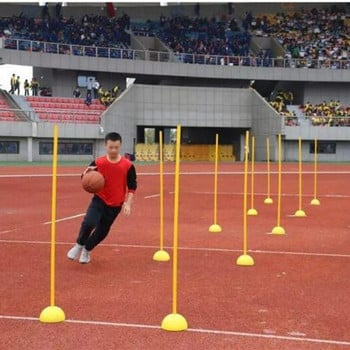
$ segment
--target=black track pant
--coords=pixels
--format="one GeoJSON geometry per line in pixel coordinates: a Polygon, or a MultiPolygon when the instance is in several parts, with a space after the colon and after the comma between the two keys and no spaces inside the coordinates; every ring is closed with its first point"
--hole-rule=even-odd
{"type": "Polygon", "coordinates": [[[84,245],[87,250],[90,251],[100,243],[108,234],[110,230],[111,226],[121,210],[121,206],[117,207],[113,207],[107,206],[98,196],[94,196],[88,208],[84,219],[81,225],[80,231],[78,236],[77,243],[81,245],[84,245]]]}

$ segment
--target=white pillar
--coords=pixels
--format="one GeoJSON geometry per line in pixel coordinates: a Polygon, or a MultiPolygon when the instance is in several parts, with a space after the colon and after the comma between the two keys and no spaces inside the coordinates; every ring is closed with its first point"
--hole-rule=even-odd
{"type": "Polygon", "coordinates": [[[32,137],[28,137],[27,142],[27,160],[28,162],[32,162],[33,160],[33,139],[32,137]]]}

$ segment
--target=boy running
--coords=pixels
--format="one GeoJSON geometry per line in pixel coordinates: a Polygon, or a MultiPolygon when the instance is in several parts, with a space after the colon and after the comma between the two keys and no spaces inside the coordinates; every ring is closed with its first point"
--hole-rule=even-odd
{"type": "Polygon", "coordinates": [[[122,209],[126,216],[130,216],[133,197],[137,187],[137,180],[135,167],[130,161],[120,155],[122,139],[118,133],[112,132],[105,135],[105,143],[106,155],[98,158],[84,171],[83,175],[88,172],[97,170],[105,177],[105,185],[103,189],[94,195],[88,208],[79,232],[76,243],[67,253],[67,257],[72,260],[79,258],[80,263],[85,264],[90,262],[90,253],[108,234],[113,223],[122,209]]]}

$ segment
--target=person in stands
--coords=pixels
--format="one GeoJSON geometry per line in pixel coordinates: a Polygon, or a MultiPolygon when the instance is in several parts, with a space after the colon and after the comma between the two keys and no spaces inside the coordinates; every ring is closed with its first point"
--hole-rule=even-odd
{"type": "Polygon", "coordinates": [[[78,87],[78,86],[74,89],[73,93],[73,97],[75,98],[79,98],[81,95],[81,93],[78,87]]]}
{"type": "Polygon", "coordinates": [[[29,96],[29,93],[30,85],[27,78],[26,80],[25,78],[24,86],[25,96],[29,96]]]}
{"type": "Polygon", "coordinates": [[[15,93],[16,77],[14,73],[11,78],[10,83],[11,89],[9,91],[10,94],[14,94],[15,93]]]}

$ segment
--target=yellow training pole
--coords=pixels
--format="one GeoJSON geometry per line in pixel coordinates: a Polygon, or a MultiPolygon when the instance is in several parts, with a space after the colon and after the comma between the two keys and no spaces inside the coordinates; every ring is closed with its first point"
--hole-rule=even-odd
{"type": "Polygon", "coordinates": [[[156,252],[155,252],[153,256],[153,260],[160,262],[165,262],[170,260],[170,255],[164,249],[164,182],[163,159],[163,135],[162,131],[159,131],[159,172],[160,178],[159,176],[160,182],[160,249],[156,252]]]}
{"type": "Polygon", "coordinates": [[[161,329],[169,331],[182,331],[187,329],[188,325],[186,319],[182,315],[177,313],[177,288],[178,260],[178,227],[179,205],[179,186],[180,164],[180,154],[181,132],[181,128],[178,124],[177,128],[176,141],[176,155],[175,178],[174,205],[174,223],[173,228],[174,232],[173,243],[173,275],[172,298],[172,313],[166,316],[163,320],[161,324],[161,329]]]}
{"type": "Polygon", "coordinates": [[[273,234],[277,234],[281,235],[286,233],[284,229],[281,225],[280,223],[281,219],[281,201],[282,181],[282,149],[281,134],[278,134],[278,194],[277,215],[277,225],[273,228],[272,233],[273,234]]]}
{"type": "Polygon", "coordinates": [[[265,204],[273,204],[273,200],[271,197],[271,179],[270,160],[270,141],[268,136],[266,139],[266,144],[267,170],[267,196],[264,201],[265,204]]]}
{"type": "Polygon", "coordinates": [[[41,313],[39,318],[41,322],[46,323],[54,323],[63,322],[65,319],[65,314],[63,310],[55,305],[55,254],[56,232],[56,205],[57,183],[57,162],[58,140],[58,127],[56,124],[54,127],[53,144],[53,155],[52,178],[52,192],[51,215],[51,248],[50,271],[50,306],[46,307],[41,313]]]}
{"type": "Polygon", "coordinates": [[[317,200],[317,172],[318,148],[317,150],[318,144],[317,139],[315,139],[314,142],[314,198],[312,199],[310,204],[315,206],[320,205],[320,202],[318,198],[317,200]]]}
{"type": "Polygon", "coordinates": [[[255,171],[254,166],[255,168],[255,138],[256,137],[252,136],[252,140],[251,161],[251,207],[248,211],[248,215],[250,216],[254,216],[258,215],[258,213],[256,209],[254,207],[254,179],[255,171]]]}
{"type": "Polygon", "coordinates": [[[248,165],[249,143],[249,132],[247,129],[245,136],[245,141],[244,164],[244,183],[243,188],[244,186],[243,193],[243,254],[238,257],[236,264],[240,266],[254,266],[254,260],[251,256],[247,254],[248,249],[247,234],[247,201],[248,193],[247,195],[248,187],[248,165]]]}
{"type": "Polygon", "coordinates": [[[298,161],[299,165],[298,170],[299,187],[298,200],[298,209],[295,213],[295,216],[298,217],[306,217],[306,213],[305,212],[302,208],[302,142],[301,137],[299,137],[298,142],[298,161]]]}
{"type": "Polygon", "coordinates": [[[215,159],[214,180],[214,222],[209,228],[209,232],[214,233],[218,233],[222,232],[222,228],[221,227],[217,222],[217,199],[218,193],[217,195],[218,189],[218,168],[219,148],[219,136],[220,135],[216,134],[215,143],[215,159]]]}

